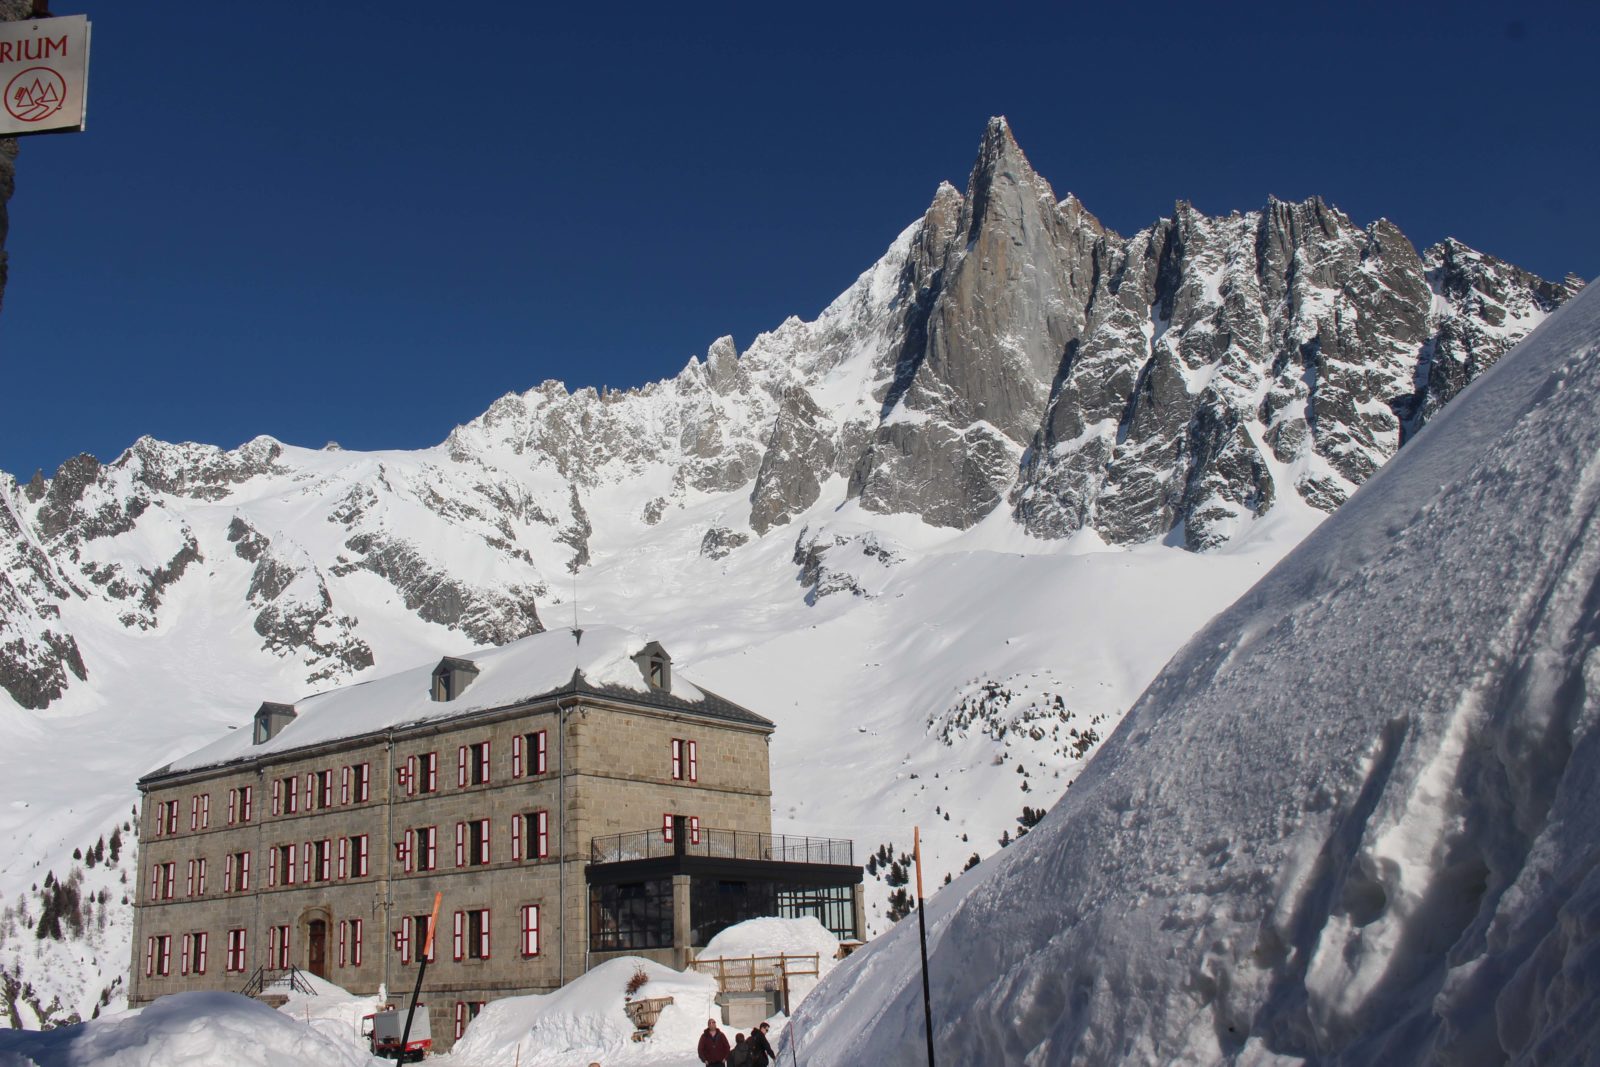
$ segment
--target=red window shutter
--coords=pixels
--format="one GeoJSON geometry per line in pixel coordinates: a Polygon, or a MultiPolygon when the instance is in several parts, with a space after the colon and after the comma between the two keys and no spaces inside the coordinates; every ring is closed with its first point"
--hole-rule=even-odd
{"type": "Polygon", "coordinates": [[[282,782],[274,779],[273,784],[271,812],[274,816],[280,815],[282,811],[281,792],[282,782]]]}
{"type": "Polygon", "coordinates": [[[491,824],[489,819],[483,819],[479,825],[479,835],[482,861],[486,864],[492,862],[491,855],[491,824]]]}
{"type": "Polygon", "coordinates": [[[350,922],[352,934],[352,966],[361,967],[362,957],[363,920],[353,918],[350,922]]]}
{"type": "Polygon", "coordinates": [[[209,793],[201,795],[201,829],[209,829],[209,793]]]}
{"type": "Polygon", "coordinates": [[[273,853],[268,851],[269,865],[267,879],[267,885],[269,888],[277,886],[277,878],[278,864],[273,853]]]}
{"type": "Polygon", "coordinates": [[[683,776],[683,743],[681,739],[673,738],[670,743],[671,767],[671,778],[679,781],[683,776]]]}
{"type": "Polygon", "coordinates": [[[511,860],[519,861],[523,858],[522,845],[522,824],[524,820],[522,816],[512,816],[510,830],[511,836],[511,860]]]}
{"type": "Polygon", "coordinates": [[[349,843],[347,838],[340,838],[338,845],[338,878],[342,880],[348,877],[348,845],[349,843]]]}
{"type": "Polygon", "coordinates": [[[304,849],[302,854],[301,867],[301,878],[302,882],[310,882],[312,878],[313,843],[308,841],[304,843],[304,849]]]}
{"type": "Polygon", "coordinates": [[[364,877],[369,873],[368,862],[368,835],[360,835],[357,839],[356,853],[357,859],[355,872],[357,877],[364,877]]]}
{"type": "Polygon", "coordinates": [[[150,870],[150,878],[149,883],[148,898],[152,900],[159,899],[160,875],[160,865],[152,864],[150,870]]]}
{"type": "Polygon", "coordinates": [[[160,939],[160,955],[159,966],[160,972],[163,976],[170,974],[171,939],[171,935],[162,935],[160,939]]]}
{"type": "Polygon", "coordinates": [[[515,735],[512,740],[512,778],[519,778],[523,777],[523,751],[524,739],[522,735],[515,735]]]}
{"type": "Polygon", "coordinates": [[[400,939],[400,954],[402,963],[411,963],[411,948],[413,932],[413,919],[408,916],[402,919],[400,939]]]}
{"type": "Polygon", "coordinates": [[[696,845],[700,844],[700,835],[699,820],[697,816],[691,816],[688,820],[690,835],[690,843],[696,845]]]}
{"type": "Polygon", "coordinates": [[[407,759],[406,789],[407,795],[414,795],[417,785],[417,758],[413,756],[407,759]]]}
{"type": "Polygon", "coordinates": [[[235,875],[235,856],[229,853],[225,858],[224,887],[224,892],[227,893],[233,892],[235,875]]]}
{"type": "Polygon", "coordinates": [[[201,932],[196,935],[196,972],[201,975],[205,974],[208,961],[208,932],[201,932]]]}
{"type": "Polygon", "coordinates": [[[536,736],[536,761],[535,774],[544,774],[547,769],[547,732],[540,730],[536,736]]]}
{"type": "Polygon", "coordinates": [[[242,800],[241,805],[242,809],[241,820],[246,823],[251,821],[253,813],[253,786],[246,786],[242,788],[241,794],[242,800]]]}
{"type": "Polygon", "coordinates": [[[536,812],[537,832],[537,858],[546,858],[549,854],[548,811],[541,810],[536,812]]]}
{"type": "Polygon", "coordinates": [[[663,813],[663,839],[665,843],[671,844],[673,841],[673,825],[671,813],[663,813]]]}
{"type": "Polygon", "coordinates": [[[351,789],[352,769],[350,766],[346,766],[341,769],[340,788],[340,803],[345,806],[351,802],[351,789]]]}
{"type": "Polygon", "coordinates": [[[344,968],[347,964],[347,922],[339,922],[338,932],[337,965],[344,968]]]}
{"type": "Polygon", "coordinates": [[[207,861],[205,858],[199,858],[197,866],[197,878],[198,894],[203,897],[206,893],[207,861]]]}
{"type": "MultiPolygon", "coordinates": [[[[333,854],[332,843],[330,839],[324,839],[321,844],[321,880],[330,880],[332,876],[332,868],[333,854]]],[[[341,845],[344,843],[341,838],[341,845]]]]}
{"type": "Polygon", "coordinates": [[[491,936],[491,910],[485,907],[481,913],[479,957],[486,960],[490,958],[491,936]]]}
{"type": "Polygon", "coordinates": [[[195,884],[196,862],[194,859],[190,859],[187,864],[186,896],[191,897],[195,895],[195,884]]]}
{"type": "Polygon", "coordinates": [[[369,799],[370,765],[365,762],[356,767],[356,787],[355,798],[357,803],[364,803],[369,799]]]}
{"type": "Polygon", "coordinates": [[[466,1006],[463,1001],[459,1000],[455,1002],[455,1030],[454,1037],[458,1040],[462,1037],[465,1029],[466,1006]]]}
{"type": "Polygon", "coordinates": [[[149,977],[153,976],[156,941],[154,937],[147,938],[147,950],[145,964],[145,976],[149,977]]]}
{"type": "Polygon", "coordinates": [[[466,823],[457,821],[455,832],[456,866],[460,867],[465,865],[466,859],[465,851],[466,839],[466,823]]]}
{"type": "Polygon", "coordinates": [[[401,848],[404,869],[408,874],[414,870],[414,854],[416,835],[414,830],[407,829],[401,848]]]}
{"type": "Polygon", "coordinates": [[[291,843],[288,847],[287,859],[286,884],[295,884],[297,865],[296,861],[297,853],[297,845],[291,843]]]}
{"type": "Polygon", "coordinates": [[[246,851],[240,855],[240,870],[238,882],[239,891],[248,891],[250,887],[250,852],[246,851]]]}
{"type": "Polygon", "coordinates": [[[697,751],[697,742],[693,740],[687,741],[688,765],[688,779],[691,781],[697,781],[698,768],[697,751]]]}
{"type": "Polygon", "coordinates": [[[315,774],[307,771],[304,782],[304,806],[309,811],[314,809],[318,798],[315,786],[315,774]]]}
{"type": "Polygon", "coordinates": [[[427,835],[427,855],[428,869],[433,870],[437,869],[438,865],[437,858],[437,827],[429,827],[427,835]]]}
{"type": "Polygon", "coordinates": [[[180,975],[188,975],[190,968],[190,945],[191,937],[187,935],[182,938],[182,942],[180,950],[180,975]]]}
{"type": "Polygon", "coordinates": [[[237,819],[237,815],[239,792],[236,788],[229,791],[229,806],[227,819],[228,825],[234,825],[237,819]]]}
{"type": "Polygon", "coordinates": [[[458,753],[458,787],[465,787],[467,784],[467,746],[459,746],[458,753]]]}
{"type": "Polygon", "coordinates": [[[198,829],[199,796],[196,795],[191,797],[191,805],[189,827],[191,832],[198,829]]]}
{"type": "Polygon", "coordinates": [[[453,940],[453,959],[460,962],[463,958],[465,912],[457,909],[454,913],[453,940]]]}
{"type": "Polygon", "coordinates": [[[491,741],[483,741],[480,758],[481,778],[483,782],[488,783],[491,779],[492,766],[491,749],[491,741]]]}

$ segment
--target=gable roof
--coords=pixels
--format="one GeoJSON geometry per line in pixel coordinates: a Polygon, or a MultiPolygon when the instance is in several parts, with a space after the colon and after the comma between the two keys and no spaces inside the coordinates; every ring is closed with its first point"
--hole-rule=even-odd
{"type": "Polygon", "coordinates": [[[475,651],[303,698],[292,705],[297,716],[265,744],[252,744],[251,730],[237,730],[151,773],[168,773],[192,770],[281,753],[411,725],[439,721],[572,695],[590,696],[770,730],[774,723],[742,706],[696,686],[675,673],[671,693],[650,687],[634,657],[654,643],[642,635],[612,625],[575,630],[548,631],[500,646],[475,651]],[[469,662],[479,672],[469,689],[451,701],[433,701],[430,682],[438,665],[452,660],[469,662]]]}

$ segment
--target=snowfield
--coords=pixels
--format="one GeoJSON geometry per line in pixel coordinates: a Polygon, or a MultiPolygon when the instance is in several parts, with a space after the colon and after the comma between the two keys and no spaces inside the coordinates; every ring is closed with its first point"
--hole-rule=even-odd
{"type": "MultiPolygon", "coordinates": [[[[1326,523],[1188,643],[1157,677],[1059,804],[1023,841],[964,876],[930,902],[932,993],[941,1063],[1076,1064],[1595,1064],[1600,1052],[1600,681],[1600,294],[1586,291],[1476,382],[1326,523]]],[[[809,1065],[923,1063],[923,1021],[915,923],[908,922],[845,961],[795,1015],[801,1060],[809,1065]]]]}

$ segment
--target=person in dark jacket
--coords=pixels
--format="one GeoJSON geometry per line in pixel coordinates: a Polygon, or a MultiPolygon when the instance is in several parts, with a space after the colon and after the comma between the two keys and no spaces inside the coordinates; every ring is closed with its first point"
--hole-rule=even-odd
{"type": "Polygon", "coordinates": [[[766,1067],[776,1061],[776,1054],[768,1039],[769,1023],[763,1022],[756,1029],[752,1030],[748,1040],[752,1054],[751,1063],[752,1067],[766,1067]]]}
{"type": "Polygon", "coordinates": [[[735,1044],[730,1053],[727,1063],[729,1067],[752,1067],[752,1049],[743,1033],[737,1033],[735,1040],[735,1044]]]}
{"type": "Polygon", "coordinates": [[[698,1043],[698,1057],[708,1067],[725,1067],[731,1049],[726,1036],[719,1028],[716,1019],[708,1019],[708,1024],[698,1043]]]}

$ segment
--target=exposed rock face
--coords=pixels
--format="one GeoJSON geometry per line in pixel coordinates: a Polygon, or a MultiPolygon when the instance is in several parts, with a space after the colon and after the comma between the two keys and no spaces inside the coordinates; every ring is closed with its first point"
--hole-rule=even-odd
{"type": "Polygon", "coordinates": [[[690,509],[723,498],[706,516],[688,519],[704,560],[746,550],[742,510],[756,538],[801,519],[793,557],[811,600],[837,591],[869,596],[898,555],[880,528],[814,517],[856,499],[867,513],[910,515],[934,526],[965,529],[1000,510],[1041,539],[1091,531],[1114,545],[1164,540],[1199,551],[1221,544],[1287,500],[1332,510],[1464,386],[1580,287],[1548,282],[1450,240],[1420,254],[1390,222],[1360,226],[1317,198],[1214,219],[1186,205],[1129,238],[1116,235],[1033,171],[1004,119],[989,122],[964,193],[942,183],[926,213],[814,321],[787,320],[740,352],[725,336],[671,378],[626,391],[568,390],[557,381],[502,398],[435,449],[408,454],[295,449],[263,436],[233,450],[141,439],[109,465],[83,455],[24,485],[0,480],[0,684],[27,707],[48,705],[95,664],[71,619],[81,607],[140,632],[161,633],[180,614],[185,583],[232,580],[262,653],[295,662],[308,682],[360,672],[374,657],[357,617],[403,612],[481,643],[499,643],[541,629],[535,601],[564,576],[659,526],[667,537],[690,509]]]}

